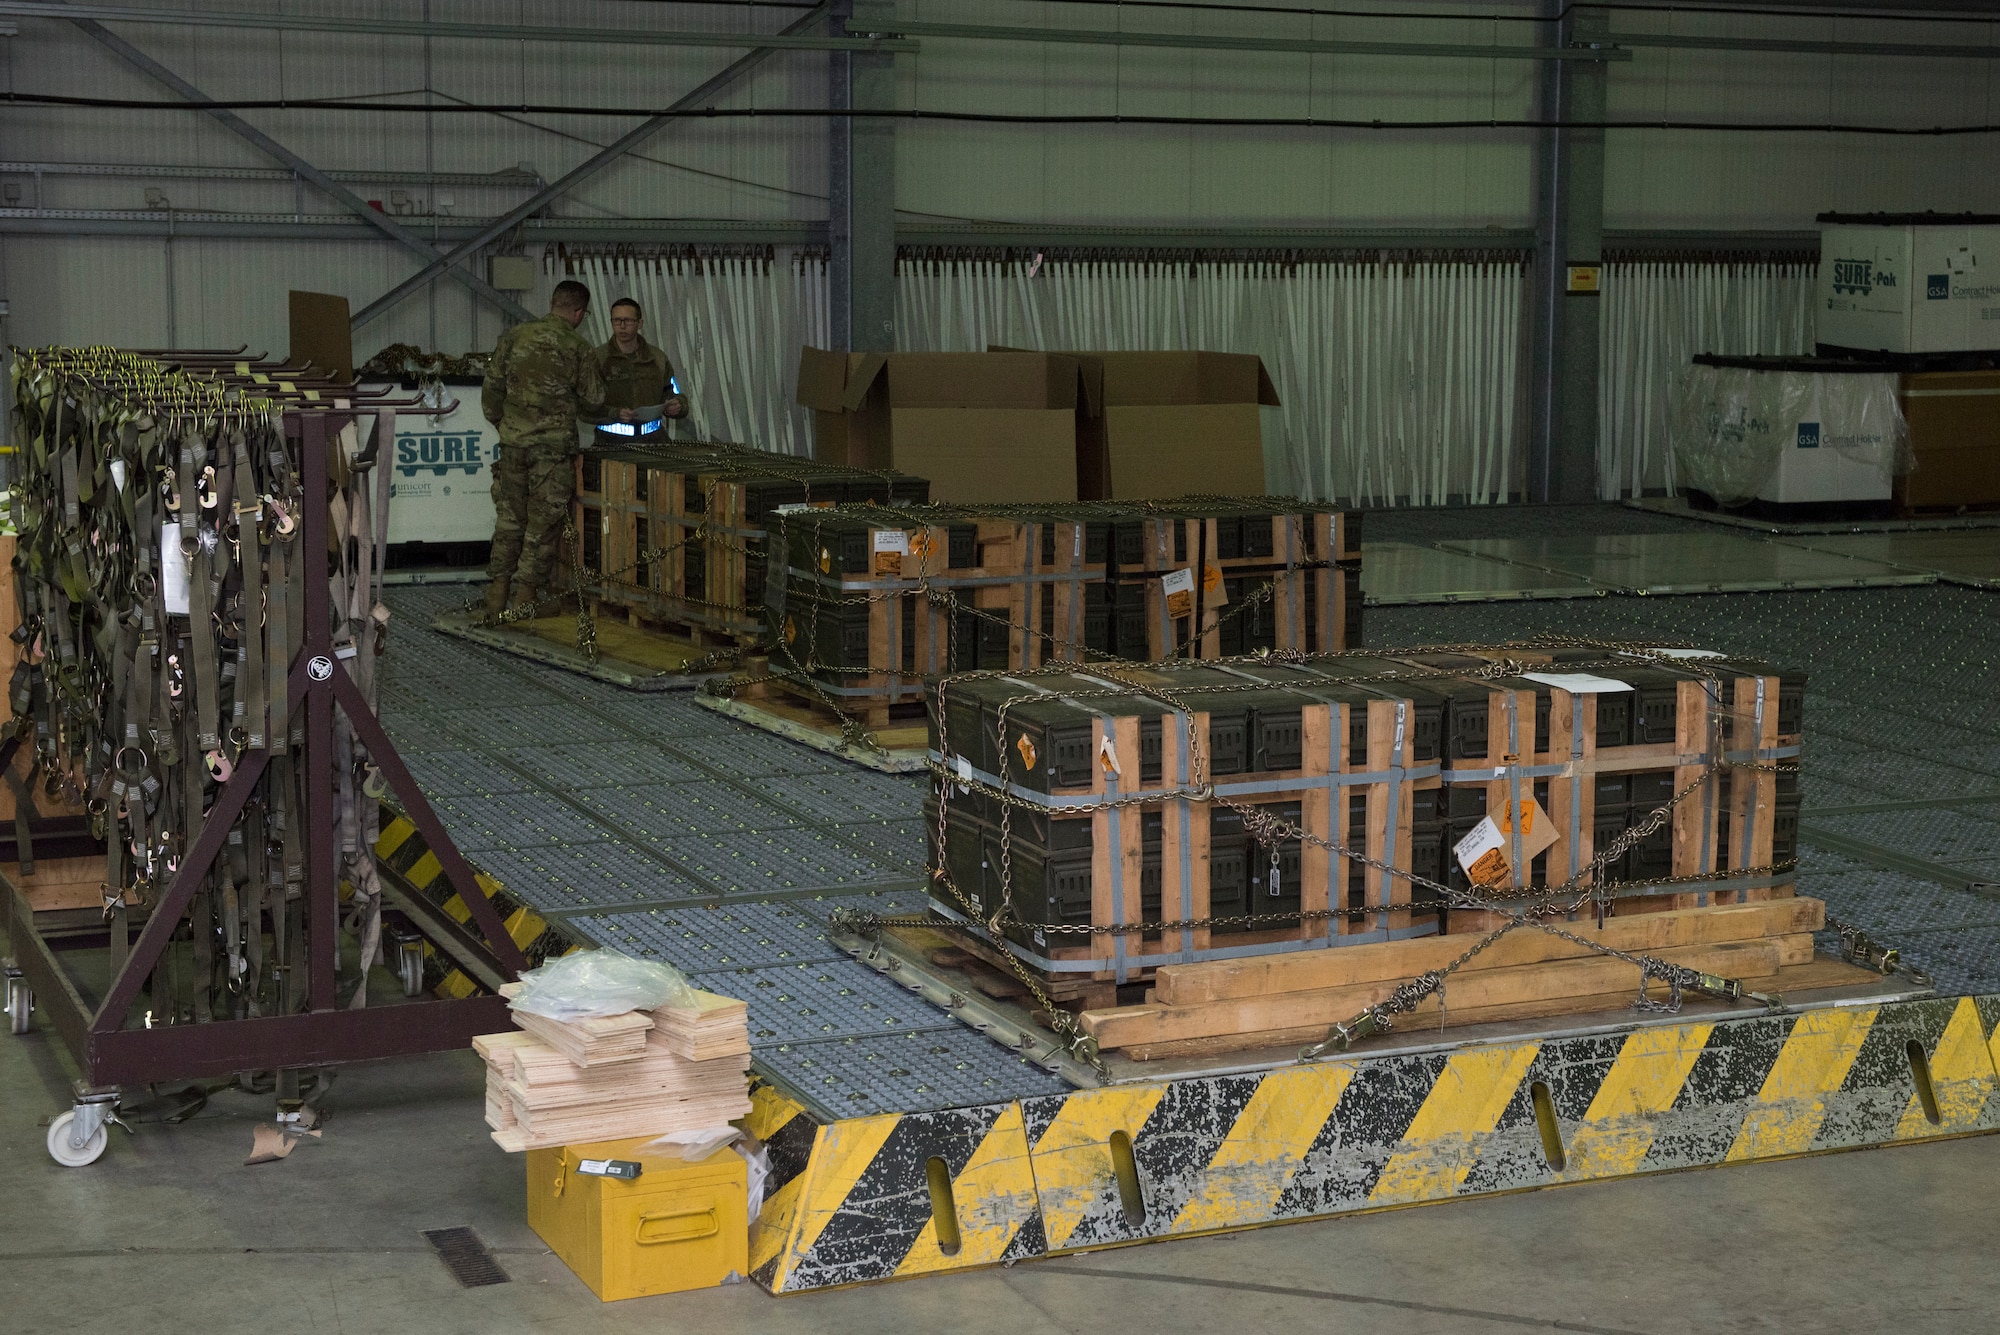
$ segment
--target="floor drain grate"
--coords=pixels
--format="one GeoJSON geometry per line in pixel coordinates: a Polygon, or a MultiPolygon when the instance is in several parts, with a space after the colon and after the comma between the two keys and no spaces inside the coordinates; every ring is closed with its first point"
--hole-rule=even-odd
{"type": "Polygon", "coordinates": [[[423,1236],[437,1252],[444,1265],[463,1287],[477,1287],[509,1282],[509,1277],[502,1269],[472,1228],[463,1226],[423,1231],[423,1236]]]}

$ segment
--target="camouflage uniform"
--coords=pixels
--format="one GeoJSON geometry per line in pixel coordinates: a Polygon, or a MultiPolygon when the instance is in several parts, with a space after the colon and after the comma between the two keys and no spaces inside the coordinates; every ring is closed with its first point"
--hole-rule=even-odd
{"type": "Polygon", "coordinates": [[[603,408],[605,391],[589,345],[562,316],[552,312],[543,318],[510,328],[501,337],[490,360],[482,391],[482,413],[497,426],[500,451],[493,467],[492,492],[496,515],[488,574],[497,584],[511,580],[518,594],[547,588],[560,534],[574,491],[572,456],[578,451],[578,417],[594,417],[603,408]]]}
{"type": "Polygon", "coordinates": [[[640,336],[638,347],[629,355],[619,351],[615,337],[593,349],[592,360],[606,388],[604,421],[616,421],[618,409],[659,408],[666,400],[674,370],[664,352],[640,336]]]}

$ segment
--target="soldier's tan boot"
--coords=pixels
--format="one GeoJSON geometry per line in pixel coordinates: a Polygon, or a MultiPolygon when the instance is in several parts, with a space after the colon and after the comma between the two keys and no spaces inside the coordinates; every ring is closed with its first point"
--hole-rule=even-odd
{"type": "Polygon", "coordinates": [[[517,619],[525,620],[532,619],[541,614],[541,591],[533,584],[522,584],[515,588],[510,609],[517,619]]]}
{"type": "Polygon", "coordinates": [[[510,581],[505,578],[489,579],[483,602],[483,623],[490,625],[499,623],[501,613],[510,606],[510,581]]]}

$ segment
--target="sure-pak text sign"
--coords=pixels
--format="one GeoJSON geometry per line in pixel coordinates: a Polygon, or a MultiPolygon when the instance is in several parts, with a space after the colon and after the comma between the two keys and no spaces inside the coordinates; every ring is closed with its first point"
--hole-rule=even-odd
{"type": "MultiPolygon", "coordinates": [[[[478,382],[444,385],[440,406],[450,405],[448,412],[422,408],[399,409],[392,467],[389,543],[435,543],[488,541],[493,533],[492,467],[498,453],[497,434],[480,412],[478,382]]],[[[366,387],[386,391],[393,397],[410,397],[409,391],[393,386],[366,387]]]]}

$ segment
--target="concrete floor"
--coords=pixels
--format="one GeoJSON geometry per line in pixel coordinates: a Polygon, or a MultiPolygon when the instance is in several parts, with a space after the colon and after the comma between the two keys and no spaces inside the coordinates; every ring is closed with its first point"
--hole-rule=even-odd
{"type": "MultiPolygon", "coordinates": [[[[98,1165],[67,1171],[49,1161],[38,1121],[67,1107],[68,1059],[45,1029],[19,1040],[0,1035],[0,1335],[113,1331],[472,1333],[641,1331],[1108,1332],[1330,1327],[1341,1332],[1480,1332],[1514,1328],[1609,1332],[1953,1332],[1992,1329],[2000,1294],[1991,1241],[2000,1231],[2000,1136],[1496,1197],[1024,1264],[1008,1269],[775,1299],[750,1286],[604,1306],[525,1227],[521,1160],[492,1146],[482,1119],[482,1070],[470,1052],[353,1068],[339,1075],[324,1136],[277,1163],[245,1167],[253,1125],[271,1115],[269,1097],[222,1093],[191,1123],[119,1133],[98,1165]],[[422,1229],[471,1224],[513,1277],[507,1285],[463,1291],[429,1251],[422,1229]]],[[[1580,614],[1601,634],[1700,639],[1809,661],[1808,814],[1836,844],[1807,847],[1806,885],[1937,972],[1943,992],[1990,990],[2000,978],[2000,917],[1980,887],[2000,870],[2000,723],[1990,673],[2000,605],[1971,590],[1880,591],[1384,609],[1370,614],[1370,643],[1417,643],[1563,630],[1580,614]],[[1921,698],[1950,716],[1934,720],[1894,710],[1921,698]]],[[[1678,521],[1602,507],[1555,514],[1519,507],[1480,516],[1479,531],[1667,531],[1678,521]]],[[[1409,542],[1468,531],[1463,511],[1371,516],[1372,536],[1409,542]]],[[[436,655],[423,630],[404,622],[405,671],[436,655]]],[[[413,754],[426,750],[415,714],[390,720],[413,754]]],[[[580,694],[579,680],[548,672],[548,689],[580,694]]]]}
{"type": "Polygon", "coordinates": [[[525,1225],[520,1159],[498,1152],[482,1126],[480,1065],[468,1052],[355,1067],[340,1074],[325,1135],[280,1162],[244,1167],[253,1124],[270,1115],[269,1099],[227,1092],[181,1127],[143,1126],[87,1169],[60,1169],[45,1154],[38,1119],[65,1106],[67,1055],[42,1030],[22,1039],[0,1036],[0,1330],[12,1335],[115,1331],[479,1335],[525,1332],[746,1332],[1001,1333],[1333,1329],[1341,1332],[1455,1335],[1512,1329],[1714,1335],[1718,1332],[1963,1332],[1992,1328],[2000,1297],[1991,1241],[2000,1231],[2000,1136],[1495,1197],[1034,1262],[1004,1269],[773,1299],[751,1285],[602,1306],[525,1225]],[[427,1249],[421,1229],[473,1225],[512,1277],[507,1285],[462,1290],[427,1249]]]}

